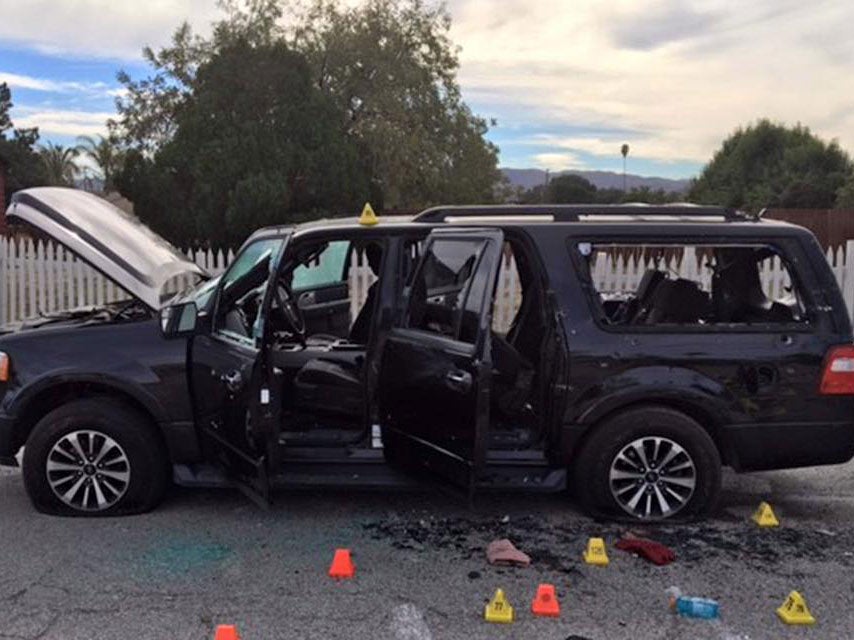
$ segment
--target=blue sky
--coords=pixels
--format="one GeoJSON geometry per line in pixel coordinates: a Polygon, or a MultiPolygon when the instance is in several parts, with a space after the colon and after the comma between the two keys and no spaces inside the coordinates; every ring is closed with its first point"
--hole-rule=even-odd
{"type": "MultiPolygon", "coordinates": [[[[464,97],[477,114],[498,120],[488,137],[500,146],[502,166],[524,168],[621,170],[620,145],[630,144],[629,172],[678,178],[695,175],[730,132],[761,117],[809,126],[820,135],[854,151],[854,44],[847,31],[854,20],[854,3],[837,0],[754,0],[750,3],[716,0],[689,3],[676,0],[449,0],[453,39],[460,47],[460,81],[464,97]]],[[[147,72],[140,55],[142,46],[165,44],[174,28],[185,18],[202,33],[219,14],[215,0],[148,0],[145,5],[89,0],[0,0],[0,80],[11,84],[15,106],[13,118],[17,126],[39,126],[43,139],[70,145],[78,135],[103,132],[105,119],[115,112],[116,73],[121,67],[137,77],[147,72]]]]}

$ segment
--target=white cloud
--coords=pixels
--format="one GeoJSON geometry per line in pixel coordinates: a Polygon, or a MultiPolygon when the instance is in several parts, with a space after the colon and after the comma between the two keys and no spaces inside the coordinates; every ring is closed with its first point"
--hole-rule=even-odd
{"type": "Polygon", "coordinates": [[[490,108],[484,115],[511,118],[510,129],[523,127],[551,135],[527,142],[554,146],[554,153],[581,151],[617,157],[620,143],[629,142],[633,156],[658,160],[706,162],[728,133],[761,117],[807,125],[824,138],[836,138],[854,153],[854,109],[850,108],[854,87],[854,42],[846,33],[854,19],[854,4],[847,0],[817,0],[811,3],[791,0],[757,0],[748,4],[717,0],[690,4],[671,1],[627,0],[611,2],[548,0],[503,0],[499,5],[491,0],[457,0],[452,2],[454,39],[462,46],[460,77],[464,96],[490,108]],[[586,127],[594,130],[615,129],[629,131],[624,139],[571,133],[586,127]]]}
{"type": "Polygon", "coordinates": [[[533,159],[534,163],[537,168],[546,169],[552,171],[561,171],[571,169],[580,169],[585,168],[585,164],[580,160],[576,154],[568,152],[560,153],[548,153],[534,154],[533,159]]]}
{"type": "Polygon", "coordinates": [[[106,121],[116,114],[109,112],[93,112],[70,110],[42,110],[30,107],[23,107],[16,109],[14,123],[17,128],[39,127],[39,132],[43,137],[52,135],[67,136],[72,136],[106,134],[106,121]]]}
{"type": "Polygon", "coordinates": [[[113,97],[124,91],[123,89],[110,88],[105,82],[89,82],[61,81],[0,71],[0,83],[6,83],[13,89],[24,89],[47,92],[62,93],[79,93],[109,97],[113,97]]]}
{"type": "MultiPolygon", "coordinates": [[[[755,0],[746,4],[723,0],[572,0],[450,0],[453,40],[462,47],[460,77],[465,98],[476,103],[484,116],[497,116],[503,131],[535,131],[549,136],[527,141],[545,146],[535,151],[552,156],[588,153],[613,157],[623,141],[632,145],[631,157],[667,161],[706,162],[728,133],[761,117],[807,125],[824,138],[838,138],[843,146],[854,152],[854,43],[848,32],[854,20],[854,4],[848,0],[755,0]],[[619,139],[600,133],[609,130],[626,131],[619,139]]],[[[0,0],[0,41],[55,53],[139,61],[141,46],[166,44],[176,26],[185,18],[201,33],[220,15],[215,0],[147,0],[144,6],[133,0],[0,0]]],[[[41,87],[56,86],[72,91],[68,83],[18,76],[17,81],[41,87]]]]}
{"type": "Polygon", "coordinates": [[[159,46],[167,43],[175,28],[185,19],[205,33],[211,20],[219,15],[215,0],[145,0],[144,4],[139,0],[0,0],[0,41],[33,48],[48,54],[70,54],[122,60],[136,60],[140,58],[142,47],[146,45],[159,46]]]}
{"type": "Polygon", "coordinates": [[[550,147],[558,149],[565,149],[569,152],[584,152],[594,156],[615,158],[620,155],[622,143],[628,143],[630,147],[630,156],[637,154],[647,159],[668,163],[709,159],[701,144],[691,148],[686,145],[674,151],[666,141],[662,141],[653,136],[635,136],[631,134],[619,136],[603,137],[594,135],[588,136],[561,136],[549,134],[536,134],[528,138],[521,140],[522,144],[538,147],[550,147]]]}

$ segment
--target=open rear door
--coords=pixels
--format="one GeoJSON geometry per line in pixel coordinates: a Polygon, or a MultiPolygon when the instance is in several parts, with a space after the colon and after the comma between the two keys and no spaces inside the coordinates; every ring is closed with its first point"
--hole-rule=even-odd
{"type": "Polygon", "coordinates": [[[493,294],[503,245],[503,233],[496,229],[441,229],[430,234],[408,292],[406,311],[387,336],[383,350],[379,380],[379,398],[385,451],[388,461],[400,468],[429,472],[473,493],[479,472],[485,461],[487,432],[489,421],[491,358],[489,345],[493,294]]]}

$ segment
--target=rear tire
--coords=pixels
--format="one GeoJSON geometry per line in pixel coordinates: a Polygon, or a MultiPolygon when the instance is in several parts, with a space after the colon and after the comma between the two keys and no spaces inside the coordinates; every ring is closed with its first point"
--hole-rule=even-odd
{"type": "Polygon", "coordinates": [[[23,477],[26,490],[36,509],[47,514],[85,517],[127,515],[149,511],[161,502],[168,485],[170,468],[167,451],[153,425],[140,413],[116,400],[106,397],[77,400],[58,407],[39,421],[28,438],[23,456],[23,477]]]}
{"type": "Polygon", "coordinates": [[[573,485],[583,507],[593,515],[604,515],[624,520],[652,522],[706,515],[714,509],[719,498],[721,485],[721,462],[719,453],[712,439],[702,426],[683,413],[664,407],[649,406],[627,410],[611,417],[595,428],[575,459],[573,474],[573,485]]]}

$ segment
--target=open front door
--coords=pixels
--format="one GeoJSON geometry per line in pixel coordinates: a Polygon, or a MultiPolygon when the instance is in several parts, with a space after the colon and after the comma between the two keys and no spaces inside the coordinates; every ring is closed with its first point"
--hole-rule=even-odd
{"type": "Polygon", "coordinates": [[[258,504],[265,506],[270,502],[270,474],[275,471],[281,400],[275,396],[276,387],[270,383],[273,377],[263,340],[265,314],[269,312],[268,290],[275,279],[276,265],[284,243],[282,238],[260,239],[247,246],[231,265],[219,284],[208,327],[196,334],[191,343],[190,374],[196,423],[202,440],[235,485],[258,504]]]}
{"type": "Polygon", "coordinates": [[[472,493],[486,456],[486,439],[489,422],[491,359],[489,346],[493,294],[503,245],[503,232],[493,229],[444,229],[431,232],[409,289],[407,308],[401,319],[388,335],[383,350],[379,382],[380,413],[387,460],[398,467],[413,470],[425,470],[472,493]]]}

